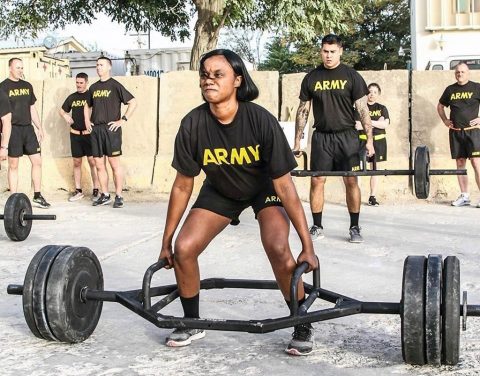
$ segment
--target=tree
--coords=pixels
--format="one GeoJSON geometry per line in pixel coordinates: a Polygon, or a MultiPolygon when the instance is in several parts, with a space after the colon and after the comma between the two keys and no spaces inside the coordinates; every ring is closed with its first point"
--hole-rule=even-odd
{"type": "Polygon", "coordinates": [[[300,40],[308,40],[320,33],[331,30],[346,30],[341,20],[354,17],[360,13],[361,6],[349,0],[189,0],[122,0],[118,1],[94,0],[3,0],[0,6],[0,36],[34,34],[47,28],[60,28],[70,23],[90,23],[98,13],[103,12],[113,20],[125,24],[128,29],[138,31],[157,30],[174,40],[178,39],[183,40],[189,36],[188,23],[196,12],[197,16],[194,40],[191,57],[191,69],[197,69],[200,56],[207,51],[216,47],[221,29],[227,27],[275,31],[282,30],[300,40]]]}
{"type": "MultiPolygon", "coordinates": [[[[405,69],[410,58],[410,18],[408,0],[360,0],[363,10],[362,15],[356,18],[345,19],[344,23],[348,29],[346,33],[340,33],[344,40],[344,49],[342,61],[358,70],[374,70],[383,69],[386,65],[387,69],[405,69]],[[400,46],[406,53],[403,57],[399,55],[400,46]]],[[[309,41],[297,41],[290,36],[275,37],[271,43],[267,44],[267,59],[260,64],[260,69],[275,69],[285,73],[307,71],[321,63],[320,55],[321,35],[309,41]]]]}

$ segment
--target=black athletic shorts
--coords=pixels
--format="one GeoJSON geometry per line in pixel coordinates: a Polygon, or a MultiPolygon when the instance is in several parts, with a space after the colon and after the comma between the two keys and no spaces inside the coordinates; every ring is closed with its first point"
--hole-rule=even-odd
{"type": "Polygon", "coordinates": [[[93,157],[104,157],[102,156],[115,157],[122,155],[121,145],[122,147],[122,128],[120,127],[115,131],[109,131],[109,125],[103,124],[99,125],[94,125],[92,128],[91,139],[92,149],[92,153],[93,157]]]}
{"type": "MultiPolygon", "coordinates": [[[[375,159],[376,162],[382,162],[387,161],[387,147],[386,134],[380,134],[378,135],[374,135],[374,142],[375,156],[367,157],[367,162],[371,162],[375,159]]],[[[362,151],[365,149],[367,136],[364,134],[360,134],[361,149],[362,151]]]]}
{"type": "Polygon", "coordinates": [[[353,128],[342,132],[334,133],[323,133],[317,131],[313,132],[311,144],[311,156],[310,169],[313,171],[356,171],[360,170],[360,158],[359,154],[360,148],[360,142],[357,130],[353,128]]]}
{"type": "Polygon", "coordinates": [[[249,200],[236,200],[226,197],[220,193],[205,179],[197,199],[191,208],[202,208],[231,219],[231,224],[236,226],[239,222],[238,218],[243,210],[251,206],[255,214],[255,219],[262,209],[272,206],[283,206],[274,189],[271,179],[256,196],[249,200]]]}
{"type": "Polygon", "coordinates": [[[453,158],[451,159],[480,157],[480,129],[471,129],[464,131],[459,131],[449,130],[449,136],[451,156],[453,158]]]}
{"type": "Polygon", "coordinates": [[[85,156],[92,156],[92,151],[91,136],[90,134],[80,135],[70,133],[71,149],[71,153],[73,158],[81,158],[85,156]]]}
{"type": "Polygon", "coordinates": [[[24,155],[32,155],[40,153],[41,149],[36,135],[34,129],[33,125],[23,126],[13,125],[9,142],[8,151],[8,157],[20,157],[24,155]]]}

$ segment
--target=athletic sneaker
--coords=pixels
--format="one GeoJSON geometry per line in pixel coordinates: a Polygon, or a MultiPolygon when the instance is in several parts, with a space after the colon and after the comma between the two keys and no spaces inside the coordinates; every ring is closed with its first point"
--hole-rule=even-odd
{"type": "Polygon", "coordinates": [[[363,238],[360,233],[360,227],[358,226],[352,226],[349,230],[349,236],[350,234],[349,242],[354,243],[361,243],[364,241],[363,238]]]}
{"type": "Polygon", "coordinates": [[[108,196],[103,193],[102,193],[99,198],[98,200],[94,201],[92,205],[95,206],[107,205],[111,202],[111,198],[109,194],[108,196]]]}
{"type": "Polygon", "coordinates": [[[480,200],[476,206],[478,208],[480,208],[480,200]]]}
{"type": "Polygon", "coordinates": [[[173,347],[181,347],[190,345],[192,341],[203,338],[206,334],[205,330],[199,329],[186,329],[176,328],[166,339],[166,346],[173,347]]]}
{"type": "Polygon", "coordinates": [[[124,205],[123,197],[116,195],[115,198],[113,206],[113,208],[122,208],[124,205]]]}
{"type": "Polygon", "coordinates": [[[312,352],[314,343],[314,330],[311,324],[307,323],[308,324],[300,324],[295,326],[291,341],[285,350],[290,355],[302,356],[310,354],[312,352]]]}
{"type": "Polygon", "coordinates": [[[51,205],[46,201],[42,195],[40,195],[36,198],[32,198],[34,199],[32,200],[36,207],[43,208],[50,208],[51,205]]]}
{"type": "Polygon", "coordinates": [[[379,205],[378,201],[377,201],[375,196],[370,196],[368,201],[368,205],[371,206],[379,206],[379,205]]]}
{"type": "Polygon", "coordinates": [[[100,196],[99,191],[98,189],[94,188],[92,194],[91,200],[93,201],[97,201],[100,196]]]}
{"type": "Polygon", "coordinates": [[[462,193],[461,193],[459,197],[454,201],[450,204],[453,206],[458,207],[463,206],[470,205],[470,198],[468,194],[462,193]]]}
{"type": "Polygon", "coordinates": [[[84,194],[83,193],[79,191],[75,191],[69,198],[68,201],[71,202],[77,201],[83,198],[84,196],[84,194]]]}
{"type": "Polygon", "coordinates": [[[323,227],[315,225],[313,225],[309,230],[312,240],[312,241],[317,240],[325,238],[324,237],[323,227]]]}

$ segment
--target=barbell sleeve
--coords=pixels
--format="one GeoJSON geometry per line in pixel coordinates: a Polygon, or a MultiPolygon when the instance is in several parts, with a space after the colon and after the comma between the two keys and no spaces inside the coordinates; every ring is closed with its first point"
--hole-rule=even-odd
{"type": "Polygon", "coordinates": [[[23,293],[23,285],[22,285],[11,284],[7,286],[7,294],[14,295],[22,295],[23,293]]]}
{"type": "Polygon", "coordinates": [[[24,220],[56,220],[56,215],[44,215],[28,214],[24,214],[23,217],[24,220]]]}

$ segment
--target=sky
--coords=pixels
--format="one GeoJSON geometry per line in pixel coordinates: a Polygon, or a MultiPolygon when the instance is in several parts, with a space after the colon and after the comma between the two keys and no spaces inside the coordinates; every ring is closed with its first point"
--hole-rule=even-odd
{"type": "MultiPolygon", "coordinates": [[[[114,54],[123,54],[124,50],[143,48],[147,48],[147,41],[148,39],[146,35],[137,36],[132,32],[126,32],[123,25],[112,21],[105,15],[99,14],[96,20],[89,25],[69,25],[62,29],[46,31],[39,33],[39,41],[41,41],[47,36],[53,36],[57,39],[73,36],[90,50],[107,50],[114,54]],[[138,40],[143,44],[139,47],[138,40]]],[[[183,43],[179,41],[172,42],[170,38],[164,37],[158,32],[152,31],[150,38],[151,48],[184,47],[191,47],[193,44],[193,23],[191,30],[192,34],[192,40],[187,40],[183,43]]],[[[19,46],[32,44],[31,40],[17,43],[19,46]]],[[[13,41],[8,41],[2,45],[7,43],[12,46],[13,41]]]]}

